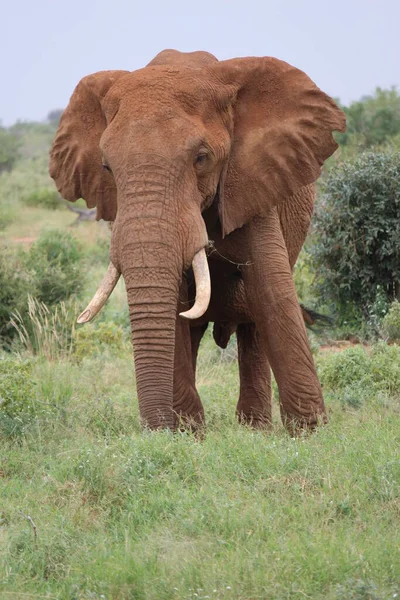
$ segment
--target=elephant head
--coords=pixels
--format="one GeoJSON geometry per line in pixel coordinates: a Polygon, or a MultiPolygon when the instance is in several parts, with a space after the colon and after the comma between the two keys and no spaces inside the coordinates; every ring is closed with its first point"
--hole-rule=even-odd
{"type": "Polygon", "coordinates": [[[186,55],[167,50],[143,69],[135,71],[104,71],[87,76],[79,82],[61,119],[50,157],[50,173],[63,197],[71,201],[84,197],[89,207],[97,207],[97,217],[113,222],[109,269],[95,297],[80,318],[80,323],[89,320],[103,305],[122,273],[126,284],[131,322],[140,413],[147,425],[154,428],[175,426],[172,405],[175,331],[178,294],[183,272],[193,264],[197,289],[195,305],[181,316],[196,318],[206,311],[210,293],[210,281],[205,251],[208,239],[202,212],[216,202],[222,231],[225,236],[257,216],[264,215],[281,200],[292,196],[303,186],[317,180],[323,163],[337,147],[331,131],[344,129],[344,115],[330,99],[301,71],[275,58],[243,58],[219,62],[209,54],[186,55]]]}

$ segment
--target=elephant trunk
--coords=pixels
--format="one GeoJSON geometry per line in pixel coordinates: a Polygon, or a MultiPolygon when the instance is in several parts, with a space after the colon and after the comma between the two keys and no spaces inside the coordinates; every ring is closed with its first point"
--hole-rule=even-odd
{"type": "Polygon", "coordinates": [[[182,189],[178,178],[165,175],[160,165],[155,169],[148,163],[127,172],[125,181],[120,182],[120,198],[117,218],[113,227],[111,251],[111,262],[108,274],[103,280],[104,288],[82,314],[82,321],[90,319],[101,307],[121,274],[125,280],[129,309],[135,365],[135,372],[140,414],[145,425],[153,429],[162,428],[175,428],[176,422],[173,405],[175,334],[179,292],[184,268],[193,262],[198,281],[198,301],[186,317],[193,318],[193,308],[196,314],[204,313],[207,308],[210,295],[210,286],[207,262],[204,247],[207,242],[206,229],[199,210],[190,212],[182,210],[182,204],[192,206],[184,198],[189,196],[190,188],[182,189]]]}
{"type": "Polygon", "coordinates": [[[138,396],[140,417],[145,425],[153,429],[162,427],[174,429],[175,419],[173,411],[173,380],[175,341],[176,309],[178,297],[179,285],[178,279],[169,274],[162,268],[154,268],[149,272],[144,268],[131,267],[122,269],[127,289],[134,355],[137,392],[138,396]]]}

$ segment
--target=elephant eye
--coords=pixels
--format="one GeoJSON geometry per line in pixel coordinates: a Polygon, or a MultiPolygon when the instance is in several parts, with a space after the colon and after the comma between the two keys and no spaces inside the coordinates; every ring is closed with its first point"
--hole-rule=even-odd
{"type": "Polygon", "coordinates": [[[195,162],[195,166],[197,167],[201,167],[205,165],[207,161],[208,157],[208,153],[207,153],[203,151],[196,156],[195,162]]]}
{"type": "Polygon", "coordinates": [[[107,170],[108,172],[112,173],[112,171],[110,167],[105,163],[103,161],[102,166],[103,170],[107,170]]]}

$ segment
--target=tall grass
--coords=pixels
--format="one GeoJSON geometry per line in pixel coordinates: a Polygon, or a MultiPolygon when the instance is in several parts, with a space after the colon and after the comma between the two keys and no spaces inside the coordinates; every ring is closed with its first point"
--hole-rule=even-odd
{"type": "Polygon", "coordinates": [[[70,357],[72,353],[75,334],[75,326],[77,310],[75,301],[62,302],[50,310],[43,302],[28,296],[28,312],[24,319],[18,311],[12,314],[11,325],[16,329],[20,341],[24,349],[34,355],[39,355],[47,360],[52,361],[70,357]]]}

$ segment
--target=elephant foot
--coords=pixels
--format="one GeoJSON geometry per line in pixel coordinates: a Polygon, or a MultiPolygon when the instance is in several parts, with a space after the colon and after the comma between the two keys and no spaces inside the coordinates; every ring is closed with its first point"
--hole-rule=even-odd
{"type": "Polygon", "coordinates": [[[328,418],[324,406],[317,412],[304,416],[302,416],[285,411],[281,405],[280,409],[282,422],[290,435],[294,437],[308,433],[310,433],[320,426],[327,424],[328,418]]]}
{"type": "Polygon", "coordinates": [[[183,396],[174,399],[174,405],[173,407],[177,422],[177,429],[182,430],[196,432],[204,428],[205,422],[204,409],[199,396],[196,390],[187,391],[183,396]]]}
{"type": "Polygon", "coordinates": [[[236,410],[237,417],[240,424],[249,426],[257,430],[266,430],[270,428],[272,424],[272,419],[270,406],[260,406],[259,403],[252,403],[247,400],[244,402],[239,400],[236,410]]]}

